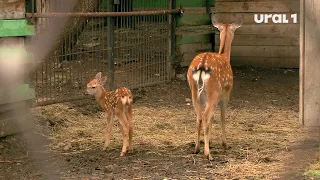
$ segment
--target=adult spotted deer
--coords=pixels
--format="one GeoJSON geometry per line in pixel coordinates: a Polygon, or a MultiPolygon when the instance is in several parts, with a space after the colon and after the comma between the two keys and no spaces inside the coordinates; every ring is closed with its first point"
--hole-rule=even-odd
{"type": "Polygon", "coordinates": [[[109,91],[104,89],[103,85],[107,82],[107,76],[101,77],[101,72],[96,74],[95,78],[90,81],[87,85],[87,91],[89,95],[94,95],[97,102],[100,107],[104,110],[106,114],[107,124],[105,142],[103,149],[104,151],[109,146],[110,142],[110,134],[113,123],[114,115],[118,118],[120,122],[120,129],[122,133],[123,137],[123,145],[122,150],[120,156],[124,156],[126,154],[127,150],[132,151],[132,137],[133,133],[132,112],[132,104],[133,98],[132,94],[130,90],[126,88],[119,88],[114,91],[109,91]]]}
{"type": "Polygon", "coordinates": [[[212,23],[220,32],[220,47],[218,53],[208,52],[199,54],[195,56],[188,69],[187,76],[188,83],[191,90],[192,100],[196,115],[197,141],[196,139],[195,153],[200,153],[200,148],[199,146],[201,125],[203,126],[204,136],[204,153],[210,161],[212,158],[209,148],[210,137],[211,133],[212,119],[215,109],[220,101],[221,115],[222,139],[222,145],[226,148],[225,114],[226,107],[229,101],[230,93],[233,86],[233,74],[230,62],[231,45],[234,37],[234,31],[242,25],[243,17],[238,18],[236,22],[231,24],[222,24],[217,21],[215,15],[212,15],[212,23]]]}

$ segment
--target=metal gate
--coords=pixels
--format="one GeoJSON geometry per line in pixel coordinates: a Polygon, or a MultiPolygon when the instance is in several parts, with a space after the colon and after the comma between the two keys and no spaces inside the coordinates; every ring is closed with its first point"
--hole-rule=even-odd
{"type": "Polygon", "coordinates": [[[108,76],[108,90],[124,86],[132,89],[163,82],[170,80],[172,46],[173,38],[172,31],[174,27],[172,20],[172,15],[181,13],[182,9],[173,9],[172,0],[90,0],[69,1],[59,0],[37,0],[29,3],[29,11],[26,15],[37,25],[37,34],[31,39],[32,49],[36,63],[32,73],[31,82],[36,91],[36,104],[41,105],[69,101],[87,97],[85,90],[87,82],[99,71],[108,76]],[[51,42],[53,48],[48,49],[43,46],[51,42]]]}

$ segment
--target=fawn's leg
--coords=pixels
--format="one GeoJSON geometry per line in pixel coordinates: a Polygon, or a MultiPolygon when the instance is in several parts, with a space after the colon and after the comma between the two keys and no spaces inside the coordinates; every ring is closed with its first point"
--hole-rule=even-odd
{"type": "Polygon", "coordinates": [[[219,94],[217,91],[213,91],[215,92],[208,94],[208,100],[203,114],[202,121],[204,133],[204,141],[205,145],[204,150],[205,157],[206,155],[208,159],[211,160],[213,159],[211,155],[209,147],[210,145],[211,128],[212,124],[212,118],[214,114],[214,111],[217,105],[219,98],[219,94]]]}
{"type": "Polygon", "coordinates": [[[106,150],[108,147],[110,143],[110,139],[111,129],[113,125],[113,114],[110,110],[109,112],[106,112],[107,125],[106,130],[105,144],[104,145],[103,150],[106,150]]]}
{"type": "Polygon", "coordinates": [[[220,104],[221,114],[221,120],[222,136],[222,145],[226,150],[227,145],[226,142],[226,138],[225,121],[225,113],[226,107],[229,101],[230,94],[229,93],[231,92],[225,92],[222,97],[220,104]]]}
{"type": "Polygon", "coordinates": [[[127,151],[127,148],[129,144],[128,142],[129,130],[128,124],[124,111],[123,107],[122,106],[120,111],[118,108],[118,112],[117,110],[116,115],[119,120],[121,127],[121,129],[123,137],[123,145],[122,150],[120,156],[124,156],[127,151]]]}
{"type": "Polygon", "coordinates": [[[132,112],[132,106],[131,104],[127,106],[126,117],[128,122],[129,134],[129,144],[128,148],[129,152],[132,152],[133,150],[132,144],[133,130],[132,112]]]}
{"type": "Polygon", "coordinates": [[[197,89],[196,84],[193,84],[192,89],[191,87],[192,96],[192,100],[196,115],[196,122],[197,136],[195,148],[194,153],[196,153],[196,154],[200,152],[200,134],[202,121],[201,112],[201,105],[199,100],[197,96],[197,89]]]}

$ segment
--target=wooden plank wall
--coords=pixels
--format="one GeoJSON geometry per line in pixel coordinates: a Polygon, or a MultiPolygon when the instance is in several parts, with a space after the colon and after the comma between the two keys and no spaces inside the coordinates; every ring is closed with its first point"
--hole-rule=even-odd
{"type": "Polygon", "coordinates": [[[320,36],[320,0],[301,0],[301,52],[300,85],[300,121],[304,126],[309,127],[320,127],[320,82],[318,78],[320,74],[319,68],[320,64],[319,58],[320,54],[319,48],[320,48],[319,40],[320,36]]]}
{"type": "MultiPolygon", "coordinates": [[[[299,0],[254,0],[250,1],[242,0],[216,0],[214,8],[218,18],[220,21],[229,23],[234,19],[236,14],[244,13],[244,22],[241,28],[237,29],[235,33],[235,37],[232,45],[231,60],[231,64],[235,66],[242,65],[248,65],[264,67],[299,68],[299,0]],[[292,14],[297,13],[298,23],[293,23],[292,19],[288,18],[290,23],[286,24],[274,24],[273,22],[257,24],[254,20],[254,15],[259,13],[268,14],[287,14],[287,18],[292,14]]],[[[215,51],[217,51],[219,47],[219,31],[215,29],[215,51]]]]}
{"type": "Polygon", "coordinates": [[[210,14],[206,12],[206,6],[214,7],[214,0],[206,1],[208,0],[177,0],[177,7],[182,5],[185,11],[182,17],[178,18],[177,22],[176,39],[176,61],[183,67],[187,67],[190,63],[196,54],[206,51],[212,51],[213,49],[212,45],[214,40],[214,30],[211,24],[211,19],[210,14]]]}

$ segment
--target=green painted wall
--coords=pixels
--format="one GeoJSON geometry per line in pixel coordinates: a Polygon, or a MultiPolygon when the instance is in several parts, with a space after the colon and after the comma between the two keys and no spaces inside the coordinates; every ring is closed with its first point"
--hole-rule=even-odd
{"type": "Polygon", "coordinates": [[[211,23],[211,19],[210,14],[202,13],[204,14],[192,13],[186,13],[185,15],[184,13],[182,17],[177,19],[177,25],[180,26],[193,26],[206,25],[211,23]]]}
{"type": "Polygon", "coordinates": [[[180,45],[188,44],[201,43],[206,43],[210,41],[210,34],[185,34],[187,35],[177,36],[177,43],[178,47],[180,45]]]}
{"type": "Polygon", "coordinates": [[[0,37],[20,36],[30,36],[34,34],[34,26],[32,25],[27,24],[27,20],[25,19],[20,19],[18,20],[0,20],[0,37]]]}

